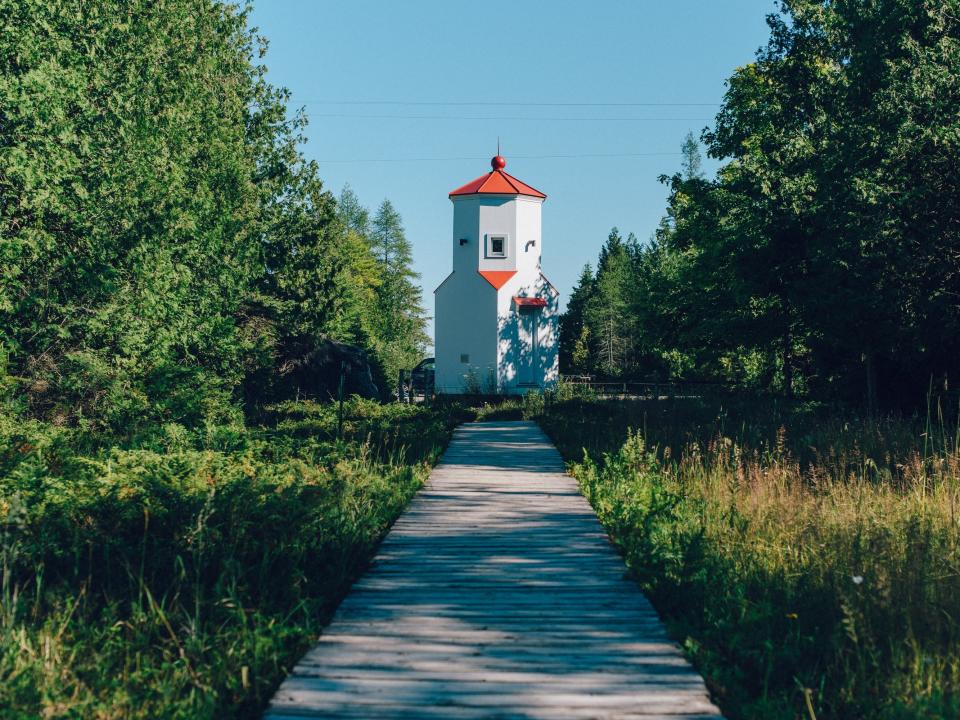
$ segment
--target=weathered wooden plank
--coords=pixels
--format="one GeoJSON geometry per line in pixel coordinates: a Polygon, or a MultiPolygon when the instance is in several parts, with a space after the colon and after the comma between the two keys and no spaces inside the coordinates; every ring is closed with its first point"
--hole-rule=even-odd
{"type": "Polygon", "coordinates": [[[454,579],[443,577],[396,576],[395,578],[380,578],[357,582],[357,589],[361,591],[370,591],[400,592],[407,590],[416,590],[422,592],[428,590],[442,591],[446,590],[479,588],[485,590],[501,587],[512,589],[517,587],[529,590],[535,589],[546,592],[555,590],[576,592],[578,585],[596,594],[606,591],[612,593],[623,593],[627,591],[626,582],[615,582],[595,581],[587,579],[580,581],[575,586],[572,581],[566,582],[540,578],[517,579],[500,577],[493,579],[463,577],[454,579]]]}
{"type": "Polygon", "coordinates": [[[272,705],[278,709],[293,707],[313,710],[327,717],[345,704],[366,707],[374,706],[411,705],[487,708],[493,718],[502,707],[514,710],[530,708],[566,710],[570,708],[589,708],[598,713],[605,713],[609,711],[635,712],[641,709],[653,713],[673,713],[680,715],[709,713],[714,706],[700,693],[685,694],[659,690],[603,693],[553,692],[549,689],[532,688],[528,691],[505,693],[499,688],[493,693],[488,687],[472,694],[464,693],[453,684],[446,688],[435,687],[430,684],[398,684],[374,695],[368,687],[358,687],[345,691],[336,689],[344,681],[330,681],[314,688],[278,689],[272,705]]]}
{"type": "Polygon", "coordinates": [[[293,676],[276,692],[272,705],[279,709],[291,706],[312,708],[320,712],[326,712],[345,703],[360,705],[425,704],[489,708],[493,711],[502,708],[556,708],[587,707],[598,711],[609,710],[636,711],[641,708],[648,712],[688,714],[712,712],[715,708],[701,691],[687,692],[665,688],[604,692],[600,686],[593,693],[566,691],[552,687],[531,687],[512,692],[501,685],[494,691],[490,686],[463,688],[460,683],[412,683],[401,680],[378,685],[375,681],[354,684],[344,680],[329,680],[293,676]]]}
{"type": "MultiPolygon", "coordinates": [[[[386,707],[367,706],[357,707],[348,704],[339,708],[323,713],[323,717],[335,717],[344,720],[378,720],[382,718],[393,720],[474,720],[480,718],[486,720],[493,718],[497,720],[597,720],[598,716],[595,710],[588,708],[571,708],[560,711],[554,708],[540,710],[532,708],[521,711],[499,710],[493,715],[489,709],[446,706],[426,707],[421,705],[404,707],[393,705],[386,707]]],[[[719,715],[713,714],[707,715],[651,714],[627,711],[610,711],[602,713],[603,720],[690,720],[725,720],[719,715]]],[[[270,710],[265,717],[271,720],[302,720],[306,717],[318,717],[312,709],[287,708],[282,712],[270,710]]]]}
{"type": "MultiPolygon", "coordinates": [[[[666,684],[689,687],[699,692],[703,690],[703,682],[699,675],[684,668],[673,668],[659,672],[604,673],[598,672],[580,674],[567,677],[551,671],[532,672],[517,670],[513,671],[484,668],[465,670],[457,668],[453,669],[416,670],[409,666],[404,666],[402,677],[408,682],[453,682],[464,683],[464,688],[501,683],[541,688],[554,685],[566,690],[580,688],[593,693],[599,688],[610,689],[616,687],[627,689],[658,687],[666,684]]],[[[333,680],[344,679],[360,682],[367,680],[376,681],[397,681],[397,668],[376,667],[367,665],[339,666],[297,664],[296,674],[301,677],[319,677],[333,680]]]]}
{"type": "Polygon", "coordinates": [[[542,603],[545,608],[564,608],[572,610],[582,603],[601,604],[618,603],[628,608],[632,607],[629,595],[620,587],[595,584],[578,593],[573,586],[573,579],[569,583],[525,582],[519,579],[513,584],[509,578],[491,579],[489,584],[482,584],[482,579],[452,581],[435,581],[425,577],[423,583],[418,586],[402,583],[388,583],[368,584],[357,588],[358,599],[374,602],[392,598],[398,601],[413,603],[422,601],[426,592],[432,592],[431,601],[454,605],[464,605],[464,594],[476,593],[469,607],[485,606],[491,604],[515,603],[519,605],[537,605],[542,603]]]}
{"type": "Polygon", "coordinates": [[[483,423],[462,425],[428,482],[390,532],[368,570],[341,605],[325,635],[300,661],[275,695],[266,716],[275,720],[311,717],[370,718],[609,718],[722,720],[701,679],[668,636],[654,609],[637,589],[586,501],[581,497],[554,449],[533,423],[483,423]]]}
{"type": "MultiPolygon", "coordinates": [[[[394,720],[474,720],[478,718],[502,720],[595,720],[599,717],[605,720],[686,720],[723,720],[722,716],[715,714],[656,714],[628,711],[605,711],[600,715],[592,708],[545,709],[527,708],[522,710],[501,709],[492,714],[490,709],[448,706],[369,706],[356,707],[347,704],[323,714],[324,717],[333,717],[345,719],[372,720],[387,718],[394,720]]],[[[269,711],[266,716],[270,720],[301,720],[305,717],[317,717],[316,713],[309,709],[287,708],[282,711],[269,711]]]]}
{"type": "MultiPolygon", "coordinates": [[[[600,625],[571,621],[562,623],[554,622],[549,618],[534,620],[523,618],[513,621],[507,619],[479,622],[469,626],[435,625],[423,627],[424,623],[391,621],[387,623],[380,618],[350,616],[343,618],[341,635],[350,637],[395,638],[409,638],[413,641],[434,639],[446,642],[458,642],[475,639],[477,643],[494,636],[508,638],[518,645],[525,643],[543,646],[560,641],[569,641],[571,635],[579,638],[583,646],[599,646],[603,643],[641,643],[650,638],[662,639],[662,625],[655,619],[632,620],[621,625],[611,622],[600,625]]],[[[331,634],[330,641],[341,636],[331,634]]]]}
{"type": "MultiPolygon", "coordinates": [[[[622,591],[577,592],[575,587],[564,586],[548,589],[535,587],[511,586],[503,584],[497,588],[432,588],[431,600],[452,604],[464,602],[465,596],[472,594],[471,606],[502,601],[520,604],[543,604],[568,607],[573,612],[579,604],[587,603],[607,606],[619,603],[630,607],[630,596],[622,591]]],[[[393,589],[365,587],[356,592],[365,599],[390,598],[413,602],[424,599],[424,594],[411,588],[402,591],[393,589]]]]}
{"type": "Polygon", "coordinates": [[[549,557],[532,559],[528,558],[509,557],[475,560],[471,565],[465,566],[450,559],[428,555],[431,564],[422,568],[423,556],[418,560],[411,558],[395,558],[392,562],[383,563],[384,558],[380,558],[372,566],[379,566],[379,573],[405,573],[415,569],[421,573],[457,575],[461,574],[521,572],[558,574],[575,572],[587,575],[606,573],[622,574],[624,570],[622,563],[612,558],[599,558],[592,563],[587,555],[577,558],[569,558],[559,554],[549,557]]]}
{"type": "Polygon", "coordinates": [[[569,677],[582,673],[642,673],[664,667],[690,667],[675,648],[671,648],[669,653],[648,657],[632,654],[615,654],[586,651],[573,655],[556,648],[545,648],[538,652],[507,652],[497,649],[480,649],[467,647],[451,648],[444,646],[417,650],[410,648],[376,651],[351,648],[337,648],[336,652],[323,645],[317,652],[304,657],[296,668],[324,667],[330,669],[359,666],[385,668],[395,672],[404,672],[425,664],[472,670],[506,671],[510,670],[541,671],[569,677]]]}
{"type": "Polygon", "coordinates": [[[398,605],[393,609],[355,605],[347,609],[341,609],[340,618],[365,618],[373,620],[392,621],[399,619],[419,620],[423,619],[448,618],[472,625],[495,622],[518,622],[539,621],[562,622],[599,627],[609,624],[628,626],[634,622],[660,621],[656,613],[627,609],[621,611],[599,612],[588,612],[572,615],[568,607],[551,610],[537,607],[520,609],[511,607],[466,609],[438,607],[434,609],[426,609],[419,607],[405,609],[398,605]]]}
{"type": "Polygon", "coordinates": [[[297,664],[297,673],[310,676],[321,672],[332,678],[342,675],[355,676],[360,673],[387,673],[386,677],[396,678],[397,662],[404,670],[404,677],[412,679],[450,678],[471,679],[480,682],[547,682],[562,677],[576,684],[618,681],[625,682],[642,681],[649,677],[660,679],[669,676],[700,681],[700,676],[687,664],[666,657],[641,665],[604,666],[586,671],[558,673],[558,666],[543,659],[536,663],[529,660],[477,662],[477,658],[458,664],[435,659],[391,657],[381,661],[378,656],[372,660],[358,659],[347,662],[338,657],[318,657],[316,662],[302,662],[297,664]]]}
{"type": "MultiPolygon", "coordinates": [[[[501,644],[513,646],[518,640],[516,634],[504,633],[498,634],[491,633],[484,637],[480,636],[452,635],[444,637],[425,637],[358,634],[348,634],[334,635],[318,643],[318,648],[322,650],[336,646],[338,650],[343,648],[362,649],[379,652],[390,650],[402,651],[406,648],[429,650],[452,651],[468,649],[485,650],[488,646],[501,644]]],[[[537,639],[537,648],[543,653],[562,651],[573,643],[585,654],[593,654],[615,656],[622,653],[644,652],[645,642],[615,641],[610,640],[596,641],[570,634],[566,636],[544,636],[537,639]]],[[[668,640],[665,632],[651,629],[648,634],[652,640],[668,640]]]]}

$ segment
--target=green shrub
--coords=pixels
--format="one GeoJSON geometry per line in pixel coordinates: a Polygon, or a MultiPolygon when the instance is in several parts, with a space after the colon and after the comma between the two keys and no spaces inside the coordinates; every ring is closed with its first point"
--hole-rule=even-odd
{"type": "Polygon", "coordinates": [[[717,411],[711,422],[707,406],[697,401],[660,404],[610,401],[554,403],[540,419],[571,462],[570,468],[636,577],[705,676],[726,715],[734,719],[811,718],[810,708],[821,718],[954,718],[960,715],[960,539],[960,457],[955,436],[942,424],[936,433],[921,419],[860,420],[828,409],[805,406],[770,408],[741,399],[717,411]],[[648,448],[645,437],[659,438],[662,444],[648,448]],[[630,431],[631,423],[647,427],[645,432],[630,431]]]}
{"type": "Polygon", "coordinates": [[[456,411],[352,401],[347,406],[344,438],[336,439],[335,407],[310,404],[275,407],[272,426],[248,431],[237,425],[188,428],[172,423],[158,429],[141,443],[84,450],[79,432],[0,417],[0,560],[4,577],[0,602],[0,708],[4,717],[202,718],[255,717],[296,658],[316,637],[337,602],[370,557],[380,538],[420,485],[456,422],[456,411]]]}

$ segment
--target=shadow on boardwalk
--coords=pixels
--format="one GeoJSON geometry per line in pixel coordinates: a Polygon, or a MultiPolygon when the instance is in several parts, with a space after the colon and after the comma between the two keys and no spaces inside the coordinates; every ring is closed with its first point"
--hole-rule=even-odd
{"type": "Polygon", "coordinates": [[[311,717],[376,718],[720,718],[700,678],[667,637],[657,615],[633,583],[624,578],[625,567],[572,480],[564,475],[560,456],[534,423],[474,423],[461,427],[430,480],[386,538],[370,570],[356,583],[318,644],[300,662],[276,694],[266,717],[274,719],[311,717]]]}

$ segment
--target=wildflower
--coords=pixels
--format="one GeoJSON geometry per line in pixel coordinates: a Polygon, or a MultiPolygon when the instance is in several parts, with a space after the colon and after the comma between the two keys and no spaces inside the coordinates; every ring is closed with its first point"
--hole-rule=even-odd
{"type": "Polygon", "coordinates": [[[864,580],[863,576],[859,575],[852,576],[852,578],[854,584],[858,585],[862,584],[864,580]]]}
{"type": "Polygon", "coordinates": [[[798,614],[794,612],[790,612],[792,613],[788,613],[784,616],[788,619],[794,619],[794,620],[798,619],[798,614]]]}

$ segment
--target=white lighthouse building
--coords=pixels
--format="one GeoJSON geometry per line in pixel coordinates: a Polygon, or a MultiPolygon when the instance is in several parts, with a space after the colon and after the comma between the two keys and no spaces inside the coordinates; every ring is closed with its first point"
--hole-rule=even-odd
{"type": "Polygon", "coordinates": [[[454,269],[435,291],[435,386],[438,393],[458,394],[471,392],[517,394],[550,387],[558,380],[558,292],[541,272],[541,208],[546,195],[504,172],[505,159],[497,154],[491,161],[492,171],[449,193],[454,209],[452,248],[454,269]]]}

